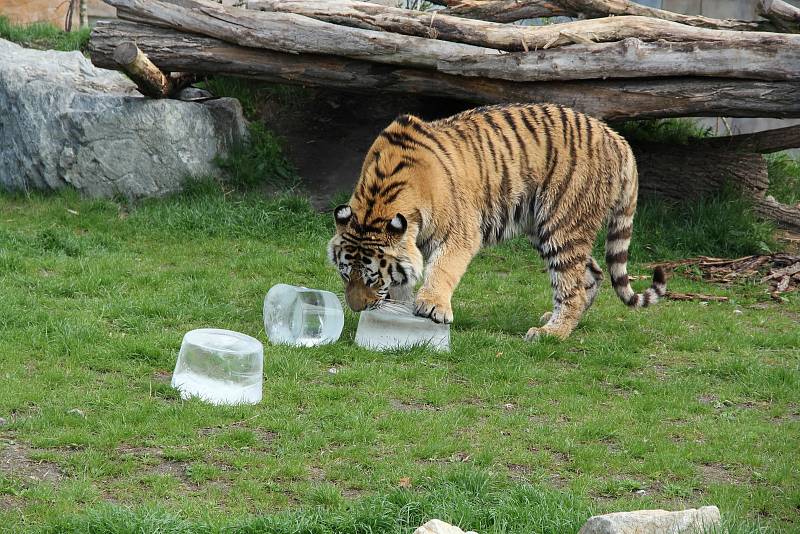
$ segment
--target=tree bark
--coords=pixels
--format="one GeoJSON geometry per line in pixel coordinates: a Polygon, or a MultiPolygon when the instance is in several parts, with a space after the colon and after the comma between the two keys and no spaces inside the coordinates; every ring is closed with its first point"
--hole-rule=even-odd
{"type": "Polygon", "coordinates": [[[744,32],[698,28],[674,22],[641,16],[624,16],[584,20],[544,26],[518,26],[460,18],[432,12],[422,12],[351,0],[251,0],[247,8],[263,11],[293,13],[339,25],[370,30],[377,30],[511,51],[525,51],[550,48],[569,44],[618,41],[631,37],[646,41],[663,40],[685,42],[703,41],[712,42],[727,42],[739,47],[743,47],[783,41],[786,46],[800,46],[800,38],[763,32],[744,32]]]}
{"type": "Polygon", "coordinates": [[[680,23],[691,26],[714,29],[744,31],[772,31],[777,28],[770,22],[715,19],[701,16],[681,14],[645,6],[626,0],[445,0],[438,2],[449,7],[440,13],[489,21],[506,23],[529,18],[564,16],[587,18],[596,18],[612,16],[633,15],[643,16],[680,23]]]}
{"type": "Polygon", "coordinates": [[[779,80],[800,79],[800,47],[771,42],[745,47],[723,42],[674,43],[661,41],[647,44],[637,39],[628,39],[618,42],[571,46],[526,53],[501,54],[496,49],[342,26],[291,13],[269,13],[224,7],[204,0],[179,0],[175,3],[152,0],[106,0],[116,7],[121,18],[144,19],[185,31],[198,33],[240,45],[290,53],[310,53],[342,56],[388,64],[430,69],[452,74],[521,81],[571,80],[577,79],[679,76],[711,76],[779,80]]]}
{"type": "Polygon", "coordinates": [[[134,82],[141,93],[152,98],[163,98],[169,95],[172,90],[171,80],[155,65],[149,59],[136,45],[133,41],[125,41],[115,47],[112,56],[114,61],[134,82]]]}
{"type": "Polygon", "coordinates": [[[236,46],[214,39],[147,25],[115,21],[97,23],[92,32],[90,47],[92,61],[99,67],[118,68],[113,59],[114,48],[120,41],[133,40],[162,70],[239,76],[279,83],[319,85],[355,92],[385,91],[447,97],[479,104],[511,102],[553,102],[569,106],[600,118],[616,120],[689,116],[719,116],[800,118],[800,82],[765,82],[745,80],[668,78],[648,80],[605,80],[569,82],[519,83],[479,78],[464,78],[430,71],[402,68],[328,56],[286,54],[236,46]]]}

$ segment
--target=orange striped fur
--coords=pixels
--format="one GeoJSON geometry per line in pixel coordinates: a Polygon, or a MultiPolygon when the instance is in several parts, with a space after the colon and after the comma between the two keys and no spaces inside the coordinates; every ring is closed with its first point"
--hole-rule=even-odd
{"type": "Polygon", "coordinates": [[[439,322],[452,322],[451,296],[472,258],[481,248],[524,233],[548,264],[553,293],[553,312],[543,315],[546,325],[528,330],[528,340],[546,334],[567,338],[595,297],[604,274],[590,253],[602,223],[607,222],[606,259],[612,285],[625,304],[634,307],[650,305],[666,292],[664,274],[656,269],[652,287],[637,295],[631,288],[626,269],[638,188],[636,162],[627,142],[602,122],[567,108],[553,105],[507,105],[478,108],[438,121],[426,122],[409,115],[399,117],[379,135],[366,156],[361,175],[348,204],[335,208],[336,233],[329,245],[329,257],[344,278],[346,303],[355,311],[377,307],[388,299],[411,301],[417,281],[423,281],[415,299],[415,312],[439,322]]]}

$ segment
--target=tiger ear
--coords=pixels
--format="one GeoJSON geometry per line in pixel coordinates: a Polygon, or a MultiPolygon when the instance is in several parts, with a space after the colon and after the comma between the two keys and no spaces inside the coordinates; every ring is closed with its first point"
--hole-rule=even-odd
{"type": "Polygon", "coordinates": [[[404,234],[407,228],[407,220],[402,214],[398,213],[387,224],[387,231],[394,234],[399,235],[404,234]]]}
{"type": "Polygon", "coordinates": [[[337,224],[346,224],[350,219],[352,215],[352,209],[347,205],[338,205],[333,211],[335,220],[337,224]]]}

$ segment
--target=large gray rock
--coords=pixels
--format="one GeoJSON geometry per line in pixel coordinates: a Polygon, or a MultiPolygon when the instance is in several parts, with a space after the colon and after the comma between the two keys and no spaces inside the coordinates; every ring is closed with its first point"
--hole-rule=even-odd
{"type": "Polygon", "coordinates": [[[185,178],[216,173],[212,160],[246,138],[247,132],[239,103],[233,99],[220,99],[201,103],[145,99],[136,91],[134,84],[119,72],[95,68],[81,53],[31,50],[0,39],[0,188],[8,190],[57,189],[70,185],[89,197],[122,196],[132,198],[162,195],[179,190],[185,178]]]}
{"type": "Polygon", "coordinates": [[[591,517],[580,530],[578,534],[702,534],[714,532],[720,532],[720,512],[716,506],[706,506],[699,509],[691,509],[674,512],[670,512],[663,510],[644,510],[629,512],[621,512],[591,517]]]}

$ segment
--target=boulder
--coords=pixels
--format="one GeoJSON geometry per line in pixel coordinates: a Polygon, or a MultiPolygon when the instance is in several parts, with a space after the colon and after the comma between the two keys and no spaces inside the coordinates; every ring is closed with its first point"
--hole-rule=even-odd
{"type": "Polygon", "coordinates": [[[614,513],[591,517],[580,530],[578,534],[701,534],[720,531],[720,512],[716,506],[706,506],[701,508],[672,512],[661,510],[645,510],[614,513]]]}
{"type": "Polygon", "coordinates": [[[458,527],[437,519],[432,519],[416,529],[413,534],[476,534],[475,532],[471,531],[465,533],[463,530],[458,527]]]}
{"type": "Polygon", "coordinates": [[[247,139],[247,129],[238,100],[223,98],[200,103],[145,99],[136,90],[134,84],[119,72],[96,68],[79,52],[42,51],[27,49],[0,39],[0,189],[13,191],[56,190],[70,185],[86,197],[125,197],[130,199],[162,195],[178,191],[186,178],[212,175],[217,172],[212,159],[247,139]]]}

